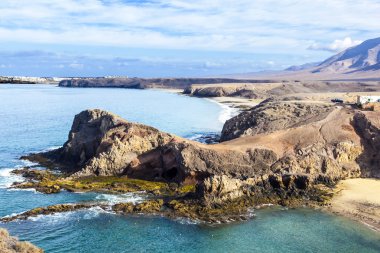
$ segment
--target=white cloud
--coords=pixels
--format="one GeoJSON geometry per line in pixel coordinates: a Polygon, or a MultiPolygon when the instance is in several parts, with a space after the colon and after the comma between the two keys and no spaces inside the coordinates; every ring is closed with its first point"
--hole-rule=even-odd
{"type": "Polygon", "coordinates": [[[84,64],[76,63],[73,63],[69,64],[69,67],[75,69],[82,69],[84,66],[84,64]]]}
{"type": "MultiPolygon", "coordinates": [[[[186,0],[158,0],[141,2],[114,0],[110,1],[90,0],[66,0],[54,1],[44,0],[24,1],[2,0],[0,4],[0,36],[3,42],[24,42],[26,37],[30,43],[64,44],[75,45],[95,45],[150,48],[166,48],[258,52],[287,52],[298,49],[311,40],[317,40],[318,45],[326,41],[347,36],[365,39],[378,33],[380,29],[379,15],[380,11],[380,2],[375,0],[352,1],[328,0],[305,1],[300,4],[298,0],[275,1],[275,0],[195,0],[190,2],[186,0]]],[[[330,51],[342,48],[346,43],[337,41],[334,49],[334,45],[329,45],[330,51]]]]}
{"type": "Polygon", "coordinates": [[[364,41],[358,40],[354,40],[349,37],[347,37],[342,40],[336,39],[338,40],[335,40],[331,43],[326,45],[317,43],[314,43],[308,47],[308,49],[313,50],[321,50],[335,52],[339,52],[351,47],[355,46],[363,42],[364,41]]]}

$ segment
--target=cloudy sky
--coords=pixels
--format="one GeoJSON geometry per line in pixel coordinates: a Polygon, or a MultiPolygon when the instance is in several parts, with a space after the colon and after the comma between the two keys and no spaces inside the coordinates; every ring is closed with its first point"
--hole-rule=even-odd
{"type": "Polygon", "coordinates": [[[91,76],[122,75],[148,77],[161,76],[208,76],[220,74],[253,72],[267,70],[276,70],[303,63],[321,61],[337,52],[359,43],[364,40],[380,36],[380,0],[374,0],[275,0],[109,0],[0,0],[0,75],[59,76],[91,76]]]}

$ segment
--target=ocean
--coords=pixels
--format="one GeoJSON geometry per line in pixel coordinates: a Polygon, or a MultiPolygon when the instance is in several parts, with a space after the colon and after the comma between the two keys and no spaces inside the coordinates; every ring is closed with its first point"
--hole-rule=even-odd
{"type": "MultiPolygon", "coordinates": [[[[373,231],[364,225],[339,216],[308,208],[290,209],[278,207],[271,207],[252,211],[253,219],[243,222],[215,225],[198,224],[186,219],[171,220],[160,216],[146,216],[140,215],[122,216],[96,208],[80,211],[41,216],[24,221],[16,221],[0,225],[22,240],[30,241],[48,252],[65,252],[69,253],[84,252],[380,252],[380,234],[373,231]]],[[[17,190],[8,188],[13,182],[23,180],[21,177],[9,174],[11,170],[29,165],[29,162],[18,160],[21,155],[59,147],[66,141],[74,116],[83,110],[97,108],[107,110],[117,114],[130,121],[146,124],[180,136],[193,139],[203,135],[219,133],[225,120],[229,118],[235,111],[205,99],[189,97],[158,90],[143,90],[100,88],[61,88],[51,85],[5,85],[0,85],[0,216],[16,214],[33,208],[55,204],[96,201],[113,204],[120,202],[140,202],[146,197],[142,193],[128,194],[72,193],[66,192],[50,195],[43,194],[30,190],[17,190]]]]}

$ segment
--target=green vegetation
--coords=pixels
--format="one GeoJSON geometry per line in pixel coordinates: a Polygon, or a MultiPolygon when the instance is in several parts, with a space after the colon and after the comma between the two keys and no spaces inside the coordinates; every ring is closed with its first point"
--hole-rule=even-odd
{"type": "Polygon", "coordinates": [[[47,170],[34,170],[27,168],[20,170],[16,170],[12,173],[23,175],[28,181],[14,185],[17,188],[33,188],[41,192],[50,194],[59,192],[63,189],[74,192],[97,191],[104,191],[117,193],[136,192],[143,191],[157,195],[175,196],[180,195],[185,195],[188,193],[195,191],[195,185],[189,185],[179,186],[173,183],[169,184],[164,182],[158,182],[129,178],[125,176],[118,177],[112,176],[96,176],[73,178],[55,174],[47,170]]]}

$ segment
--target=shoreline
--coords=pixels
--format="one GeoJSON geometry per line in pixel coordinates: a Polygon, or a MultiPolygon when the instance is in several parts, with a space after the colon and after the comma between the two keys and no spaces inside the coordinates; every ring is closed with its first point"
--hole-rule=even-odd
{"type": "MultiPolygon", "coordinates": [[[[367,202],[361,202],[358,200],[363,200],[368,194],[361,192],[358,195],[358,188],[351,189],[348,195],[357,194],[360,198],[341,200],[341,196],[342,192],[346,192],[350,189],[344,188],[339,188],[339,185],[350,180],[342,180],[339,184],[335,190],[333,199],[331,202],[331,207],[323,208],[323,209],[335,214],[341,215],[360,222],[368,226],[375,231],[380,232],[380,224],[378,223],[373,226],[371,222],[368,222],[368,218],[362,215],[362,211],[361,208],[368,206],[367,202]],[[349,207],[348,204],[353,205],[352,207],[349,207]]],[[[230,114],[232,110],[236,114],[240,113],[243,109],[237,107],[243,104],[252,107],[258,104],[259,101],[241,97],[216,97],[212,98],[206,97],[201,97],[211,102],[216,103],[222,108],[221,114],[228,112],[230,114]]],[[[351,179],[354,180],[367,180],[376,181],[378,184],[378,188],[372,188],[372,196],[376,196],[376,191],[380,193],[380,180],[370,179],[351,179]]],[[[165,92],[174,93],[181,95],[182,90],[178,89],[153,89],[158,90],[165,92]]],[[[374,202],[369,202],[371,204],[375,203],[375,210],[380,211],[380,200],[378,199],[374,202]]],[[[365,185],[359,183],[357,186],[365,185]]],[[[380,217],[378,214],[375,219],[380,217]]]]}
{"type": "MultiPolygon", "coordinates": [[[[330,206],[321,208],[328,213],[345,217],[349,219],[363,224],[373,231],[380,232],[380,196],[377,195],[380,190],[380,179],[366,178],[355,178],[340,181],[334,190],[333,196],[329,203],[330,206]],[[371,184],[371,188],[367,186],[371,184]]],[[[229,115],[227,120],[243,112],[242,105],[251,108],[259,104],[263,100],[257,100],[240,97],[202,97],[211,102],[216,103],[223,109],[219,119],[221,121],[220,117],[223,117],[223,111],[225,112],[224,116],[229,115]]],[[[170,92],[175,92],[171,90],[164,90],[170,92]]],[[[313,209],[322,209],[319,207],[313,209]]]]}
{"type": "MultiPolygon", "coordinates": [[[[321,209],[332,214],[339,215],[360,223],[366,226],[373,231],[380,232],[380,196],[375,195],[380,191],[380,179],[366,178],[356,178],[352,179],[348,179],[340,181],[334,190],[334,195],[330,202],[330,206],[321,209]],[[362,185],[368,185],[369,182],[372,182],[372,187],[363,189],[362,185]],[[373,211],[368,214],[368,207],[372,207],[373,211]],[[363,212],[363,207],[367,207],[367,212],[363,212]],[[353,190],[352,186],[357,186],[353,190]]],[[[248,108],[251,108],[259,104],[263,100],[255,99],[250,99],[242,97],[202,97],[211,102],[217,103],[223,110],[219,118],[223,117],[223,111],[230,116],[223,122],[239,114],[248,108]]],[[[320,209],[320,208],[313,208],[316,209],[320,209]]],[[[170,92],[174,92],[172,91],[168,90],[170,92]]]]}
{"type": "Polygon", "coordinates": [[[237,115],[243,111],[243,109],[244,108],[238,107],[243,105],[250,108],[258,104],[247,99],[242,97],[205,97],[191,96],[183,93],[183,89],[177,89],[157,88],[153,88],[150,90],[155,90],[170,93],[186,96],[196,98],[200,98],[219,105],[222,109],[222,110],[219,115],[218,120],[223,124],[228,120],[233,117],[237,115]]]}
{"type": "Polygon", "coordinates": [[[343,216],[359,222],[367,226],[371,229],[377,232],[380,232],[380,195],[378,194],[380,191],[380,179],[368,178],[354,178],[340,181],[334,190],[334,195],[330,202],[330,206],[323,208],[328,212],[343,216]]]}

